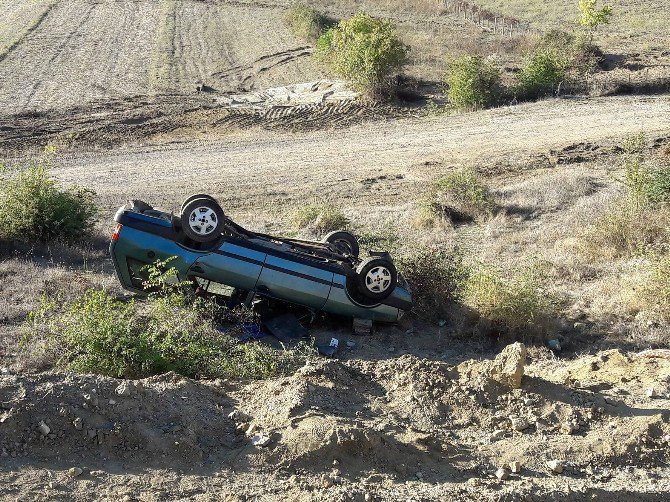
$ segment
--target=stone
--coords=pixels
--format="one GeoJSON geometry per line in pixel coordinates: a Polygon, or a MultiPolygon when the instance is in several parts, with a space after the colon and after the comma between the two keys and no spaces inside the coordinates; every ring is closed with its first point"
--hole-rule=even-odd
{"type": "Polygon", "coordinates": [[[254,446],[263,447],[267,446],[268,445],[270,441],[270,437],[265,435],[261,433],[258,433],[253,436],[252,435],[251,441],[254,446]]]}
{"type": "Polygon", "coordinates": [[[68,475],[72,477],[76,477],[82,474],[83,472],[83,470],[81,468],[77,467],[73,467],[67,470],[68,475]]]}
{"type": "Polygon", "coordinates": [[[654,388],[648,388],[645,393],[648,398],[654,398],[658,396],[658,395],[654,388]]]}
{"type": "Polygon", "coordinates": [[[76,430],[82,430],[83,428],[83,422],[82,418],[78,417],[73,421],[73,424],[76,430]]]}
{"type": "Polygon", "coordinates": [[[505,347],[495,358],[490,364],[488,371],[489,377],[503,384],[513,388],[520,388],[526,360],[527,351],[524,343],[516,342],[505,347]]]}
{"type": "Polygon", "coordinates": [[[496,478],[502,481],[507,480],[510,476],[510,471],[507,469],[502,467],[496,470],[495,474],[496,478]]]}
{"type": "Polygon", "coordinates": [[[569,422],[566,422],[560,425],[560,432],[569,435],[573,434],[578,428],[578,426],[574,424],[569,422]]]}
{"type": "Polygon", "coordinates": [[[559,460],[552,460],[547,462],[547,466],[548,466],[552,473],[559,474],[563,472],[564,466],[563,462],[559,460]]]}
{"type": "Polygon", "coordinates": [[[498,429],[493,432],[490,437],[490,441],[493,442],[497,441],[505,437],[505,431],[503,430],[498,429]]]}
{"type": "Polygon", "coordinates": [[[512,473],[517,474],[521,472],[522,467],[521,462],[517,461],[514,461],[510,462],[509,467],[512,473]]]}
{"type": "Polygon", "coordinates": [[[130,384],[128,382],[124,381],[117,387],[115,391],[117,395],[126,397],[130,396],[132,392],[130,384]]]}
{"type": "Polygon", "coordinates": [[[50,427],[43,421],[40,421],[37,427],[37,429],[40,433],[43,436],[47,436],[51,431],[50,427]]]}
{"type": "Polygon", "coordinates": [[[529,423],[528,420],[523,417],[511,417],[510,421],[512,429],[519,432],[524,430],[529,427],[529,423]]]}

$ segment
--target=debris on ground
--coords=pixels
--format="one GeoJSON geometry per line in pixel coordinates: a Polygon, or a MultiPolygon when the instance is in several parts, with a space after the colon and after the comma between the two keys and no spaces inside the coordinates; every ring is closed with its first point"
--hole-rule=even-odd
{"type": "Polygon", "coordinates": [[[524,344],[518,342],[506,346],[501,353],[496,356],[489,366],[489,376],[493,379],[503,384],[513,388],[520,388],[525,365],[527,352],[524,344]]]}
{"type": "Polygon", "coordinates": [[[263,321],[263,327],[272,335],[284,344],[287,344],[293,341],[309,338],[309,330],[302,326],[296,316],[291,313],[285,313],[263,321]]]}

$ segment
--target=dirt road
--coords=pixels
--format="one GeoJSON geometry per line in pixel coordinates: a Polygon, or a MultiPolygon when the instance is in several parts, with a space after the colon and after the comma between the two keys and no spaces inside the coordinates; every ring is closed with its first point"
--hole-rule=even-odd
{"type": "Polygon", "coordinates": [[[323,130],[290,134],[252,129],[229,135],[223,138],[189,142],[169,142],[153,146],[124,148],[101,152],[77,153],[68,156],[56,173],[64,182],[81,184],[96,189],[105,209],[111,211],[125,199],[138,197],[176,208],[185,194],[203,191],[219,196],[227,208],[270,207],[275,203],[339,197],[342,203],[355,196],[355,206],[401,204],[427,181],[453,166],[466,165],[493,167],[521,162],[520,169],[530,156],[578,144],[616,144],[626,135],[643,131],[650,137],[670,135],[670,100],[667,96],[647,97],[632,96],[595,99],[563,99],[489,110],[481,113],[364,123],[344,130],[323,130]]]}

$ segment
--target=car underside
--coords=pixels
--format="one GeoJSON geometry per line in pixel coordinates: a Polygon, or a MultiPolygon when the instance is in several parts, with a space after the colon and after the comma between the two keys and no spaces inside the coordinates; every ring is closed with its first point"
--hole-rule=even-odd
{"type": "Polygon", "coordinates": [[[167,260],[176,269],[179,281],[189,281],[201,292],[215,295],[248,300],[256,295],[277,299],[303,306],[313,310],[359,318],[390,322],[398,320],[403,313],[411,309],[411,293],[405,280],[396,270],[390,255],[385,252],[372,253],[361,259],[358,240],[347,231],[330,232],[321,242],[278,237],[247,230],[227,217],[213,198],[200,194],[185,200],[179,217],[160,211],[141,201],[132,201],[118,210],[115,219],[118,225],[109,248],[122,286],[137,293],[146,293],[146,265],[167,260]]]}

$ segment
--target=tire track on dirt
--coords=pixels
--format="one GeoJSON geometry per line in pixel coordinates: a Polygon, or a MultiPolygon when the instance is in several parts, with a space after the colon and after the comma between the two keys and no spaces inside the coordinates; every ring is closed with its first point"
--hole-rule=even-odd
{"type": "MultiPolygon", "coordinates": [[[[63,181],[88,186],[96,190],[110,211],[124,199],[140,197],[170,207],[185,193],[205,191],[219,197],[230,207],[243,208],[272,203],[268,194],[281,194],[276,203],[285,204],[311,197],[346,199],[359,192],[362,180],[388,173],[404,176],[392,193],[370,193],[365,202],[392,204],[408,200],[433,177],[460,165],[493,167],[497,164],[519,162],[517,169],[524,169],[528,157],[582,142],[610,144],[618,142],[623,136],[643,130],[651,137],[661,134],[670,135],[670,99],[666,96],[651,97],[624,97],[572,100],[553,100],[458,115],[369,122],[344,129],[313,130],[289,135],[255,129],[210,142],[185,143],[147,148],[118,149],[102,153],[75,154],[56,172],[63,181]],[[169,176],[157,177],[155,172],[166,172],[169,176]]],[[[230,122],[249,120],[231,112],[230,122]]],[[[274,109],[278,119],[285,112],[274,109]]],[[[325,113],[338,113],[335,106],[325,113]]]]}
{"type": "MultiPolygon", "coordinates": [[[[38,28],[51,12],[59,0],[54,0],[44,5],[44,11],[28,25],[22,30],[17,30],[17,35],[15,39],[8,44],[0,48],[0,63],[20,44],[38,28]]],[[[5,12],[3,18],[7,13],[5,12]]]]}
{"type": "Polygon", "coordinates": [[[145,34],[155,32],[155,5],[151,2],[118,1],[110,2],[95,2],[88,0],[59,1],[38,27],[0,63],[0,101],[5,104],[4,113],[13,113],[66,107],[119,95],[147,94],[147,54],[151,53],[154,39],[145,34]]]}

